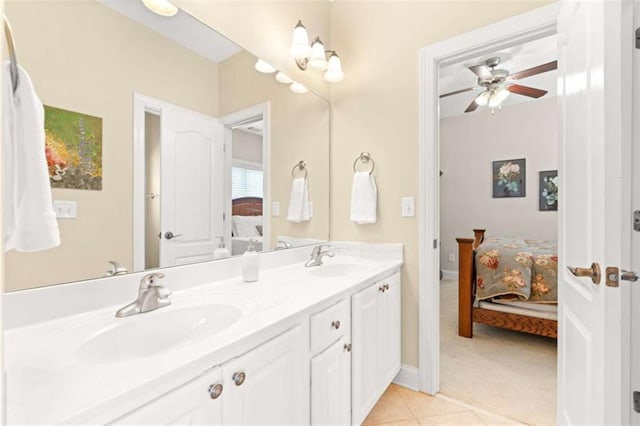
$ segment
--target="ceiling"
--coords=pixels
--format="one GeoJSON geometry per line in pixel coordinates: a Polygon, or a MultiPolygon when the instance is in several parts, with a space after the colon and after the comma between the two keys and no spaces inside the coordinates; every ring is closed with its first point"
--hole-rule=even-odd
{"type": "MultiPolygon", "coordinates": [[[[439,85],[441,94],[475,86],[478,78],[466,67],[483,63],[487,59],[496,55],[503,60],[497,68],[505,69],[512,73],[557,60],[557,45],[556,36],[551,36],[506,49],[469,59],[463,62],[445,66],[440,69],[439,85]]],[[[440,99],[440,118],[462,115],[467,107],[478,94],[484,89],[478,88],[473,91],[457,94],[440,99]]],[[[542,99],[557,95],[557,70],[544,73],[518,80],[519,84],[549,91],[542,99]]],[[[534,98],[518,95],[513,93],[502,103],[502,109],[518,103],[535,101],[534,98]]],[[[477,111],[488,107],[479,107],[477,111]]]]}
{"type": "Polygon", "coordinates": [[[123,0],[101,0],[102,4],[146,27],[214,62],[219,63],[243,50],[239,46],[190,15],[181,10],[174,17],[166,17],[160,16],[148,10],[141,1],[123,0]]]}

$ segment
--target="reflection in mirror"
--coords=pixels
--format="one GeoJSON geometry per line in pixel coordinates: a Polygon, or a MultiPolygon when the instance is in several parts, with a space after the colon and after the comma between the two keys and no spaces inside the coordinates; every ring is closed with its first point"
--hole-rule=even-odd
{"type": "Polygon", "coordinates": [[[62,246],[39,253],[6,253],[6,289],[10,291],[174,265],[211,260],[221,253],[220,243],[233,255],[244,253],[250,239],[257,249],[269,249],[327,240],[329,232],[329,103],[313,93],[295,94],[269,74],[258,73],[254,68],[257,58],[182,11],[172,18],[162,18],[148,11],[141,2],[129,0],[96,1],[7,1],[5,13],[12,25],[19,61],[29,74],[42,103],[63,112],[45,123],[48,146],[56,151],[49,157],[54,200],[71,202],[76,208],[75,217],[59,218],[62,246]],[[291,168],[302,159],[307,165],[311,219],[302,222],[286,220],[292,183],[291,168]],[[89,137],[80,117],[99,118],[101,133],[89,137]],[[84,167],[87,140],[91,139],[91,168],[84,167]]]}

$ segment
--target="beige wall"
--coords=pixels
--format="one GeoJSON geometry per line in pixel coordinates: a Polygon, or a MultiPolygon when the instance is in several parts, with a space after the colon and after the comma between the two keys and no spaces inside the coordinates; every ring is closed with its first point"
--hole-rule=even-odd
{"type": "Polygon", "coordinates": [[[241,130],[236,129],[232,131],[232,159],[237,160],[244,161],[256,164],[262,164],[263,158],[263,140],[262,136],[251,133],[241,130]]]}
{"type": "Polygon", "coordinates": [[[329,235],[329,155],[330,106],[327,101],[311,93],[303,94],[296,94],[290,91],[287,86],[277,82],[272,74],[260,74],[253,69],[254,56],[246,52],[242,52],[219,64],[219,111],[221,116],[269,101],[270,105],[270,158],[271,200],[280,202],[280,217],[272,217],[271,244],[275,244],[277,236],[287,236],[297,238],[327,239],[329,235]],[[286,219],[291,183],[291,169],[300,159],[307,163],[309,189],[314,211],[312,221],[301,223],[289,223],[286,219]]]}
{"type": "Polygon", "coordinates": [[[331,37],[333,45],[340,51],[347,78],[342,82],[332,86],[332,134],[331,239],[403,243],[405,248],[405,264],[403,268],[403,309],[402,362],[412,366],[418,366],[418,219],[400,217],[400,197],[418,195],[418,115],[419,49],[428,45],[549,3],[545,1],[372,1],[368,2],[336,1],[331,4],[331,37]],[[350,183],[353,175],[351,167],[354,158],[362,151],[370,151],[376,163],[376,176],[379,192],[379,210],[378,223],[374,225],[356,225],[349,221],[350,183]]]}
{"type": "Polygon", "coordinates": [[[103,187],[101,191],[53,189],[53,199],[77,201],[78,220],[59,220],[63,244],[58,248],[31,254],[10,252],[6,257],[6,291],[99,276],[106,270],[108,260],[117,260],[132,269],[132,115],[133,93],[137,92],[214,116],[217,112],[217,66],[212,63],[95,2],[11,1],[6,4],[6,13],[12,25],[21,65],[28,71],[44,104],[101,117],[103,121],[103,187]]]}
{"type": "Polygon", "coordinates": [[[489,235],[508,236],[519,236],[523,238],[557,240],[557,211],[539,211],[538,199],[539,171],[558,170],[557,98],[553,97],[509,106],[493,114],[487,109],[468,114],[442,119],[440,123],[440,167],[444,173],[440,179],[440,209],[441,269],[457,271],[457,250],[456,237],[473,237],[473,228],[486,228],[489,235]],[[526,158],[526,198],[492,198],[492,161],[526,158]],[[455,253],[456,261],[449,262],[448,253],[455,253]]]}

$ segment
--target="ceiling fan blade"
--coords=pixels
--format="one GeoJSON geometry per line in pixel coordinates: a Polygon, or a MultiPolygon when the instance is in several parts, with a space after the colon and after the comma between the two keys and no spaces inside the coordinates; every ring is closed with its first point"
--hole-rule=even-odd
{"type": "Polygon", "coordinates": [[[440,95],[440,98],[442,98],[466,92],[471,91],[475,89],[475,87],[469,87],[471,88],[467,88],[454,91],[440,95]]]}
{"type": "Polygon", "coordinates": [[[545,95],[548,91],[525,86],[515,84],[511,84],[507,88],[510,92],[534,98],[539,98],[545,95]]]}
{"type": "Polygon", "coordinates": [[[474,98],[467,108],[466,108],[464,112],[466,113],[475,111],[478,107],[478,105],[475,101],[476,98],[474,98]]]}
{"type": "Polygon", "coordinates": [[[482,65],[478,65],[469,67],[467,68],[474,73],[479,79],[483,81],[488,80],[486,81],[491,80],[494,78],[490,68],[483,64],[482,65]]]}
{"type": "Polygon", "coordinates": [[[546,72],[557,69],[557,61],[553,61],[548,63],[539,65],[516,73],[510,74],[509,79],[516,80],[528,77],[546,72]]]}

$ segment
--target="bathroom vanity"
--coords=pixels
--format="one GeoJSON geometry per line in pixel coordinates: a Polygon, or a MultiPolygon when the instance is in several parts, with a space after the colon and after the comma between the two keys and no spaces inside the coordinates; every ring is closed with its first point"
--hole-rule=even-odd
{"type": "Polygon", "coordinates": [[[171,306],[123,318],[114,317],[119,305],[95,306],[83,301],[90,292],[99,297],[101,285],[109,285],[123,302],[135,296],[142,273],[102,280],[73,289],[71,285],[13,293],[6,296],[13,327],[6,331],[8,423],[226,424],[360,424],[400,369],[401,283],[402,246],[333,244],[336,256],[315,267],[303,267],[311,248],[300,248],[261,255],[261,274],[258,283],[243,283],[239,277],[240,258],[167,269],[161,283],[173,291],[171,306]],[[58,316],[42,302],[59,296],[62,303],[87,305],[72,315],[58,316]],[[31,319],[18,312],[38,307],[51,312],[40,312],[31,319]]]}

